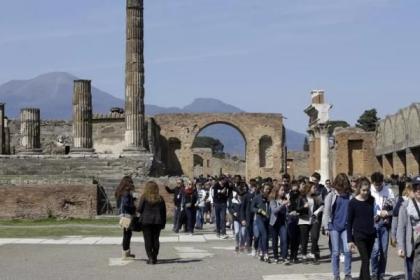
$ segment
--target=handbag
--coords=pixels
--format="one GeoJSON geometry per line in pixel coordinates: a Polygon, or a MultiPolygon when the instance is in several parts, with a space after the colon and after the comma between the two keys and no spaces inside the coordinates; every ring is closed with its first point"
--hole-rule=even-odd
{"type": "Polygon", "coordinates": [[[140,217],[136,216],[134,217],[133,217],[129,226],[129,228],[131,231],[138,232],[142,231],[142,227],[143,228],[141,216],[140,217]]]}
{"type": "Polygon", "coordinates": [[[127,229],[129,228],[131,224],[133,219],[131,217],[123,216],[124,217],[120,217],[119,224],[119,226],[122,228],[127,229]]]}

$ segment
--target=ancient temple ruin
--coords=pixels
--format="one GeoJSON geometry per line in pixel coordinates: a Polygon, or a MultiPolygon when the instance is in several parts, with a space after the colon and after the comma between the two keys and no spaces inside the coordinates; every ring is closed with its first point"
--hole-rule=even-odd
{"type": "Polygon", "coordinates": [[[223,123],[235,127],[243,134],[246,141],[246,178],[259,176],[266,177],[279,177],[285,170],[285,133],[282,114],[189,114],[145,116],[144,96],[145,98],[143,0],[126,0],[126,51],[125,74],[125,109],[112,110],[109,114],[96,114],[92,107],[91,80],[74,80],[73,101],[73,121],[48,121],[42,119],[42,112],[36,108],[23,108],[20,119],[8,120],[5,115],[5,104],[0,104],[0,217],[39,217],[56,216],[85,218],[104,213],[116,213],[116,203],[114,197],[114,191],[123,175],[132,175],[138,187],[150,177],[158,177],[163,175],[194,176],[194,151],[191,144],[202,129],[214,123],[223,123]]]}

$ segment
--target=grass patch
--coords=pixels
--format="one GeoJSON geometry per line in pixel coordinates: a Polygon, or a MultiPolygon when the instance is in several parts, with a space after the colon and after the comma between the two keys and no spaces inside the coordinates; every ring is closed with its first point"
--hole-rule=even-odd
{"type": "Polygon", "coordinates": [[[38,228],[24,227],[20,228],[14,227],[4,227],[0,229],[0,238],[37,238],[46,237],[51,238],[58,237],[56,238],[67,236],[104,236],[115,237],[122,236],[122,232],[119,227],[113,228],[75,227],[58,227],[38,228]]]}
{"type": "Polygon", "coordinates": [[[18,219],[4,220],[0,220],[0,226],[27,226],[48,225],[65,225],[69,224],[82,225],[118,225],[119,218],[94,219],[64,219],[48,218],[46,219],[36,219],[32,220],[28,219],[18,219]]]}

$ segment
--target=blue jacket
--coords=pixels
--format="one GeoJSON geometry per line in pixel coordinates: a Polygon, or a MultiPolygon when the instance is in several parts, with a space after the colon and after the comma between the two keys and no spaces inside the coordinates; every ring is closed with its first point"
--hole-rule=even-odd
{"type": "Polygon", "coordinates": [[[135,208],[134,199],[131,193],[127,193],[121,196],[120,209],[120,214],[123,214],[134,215],[136,209],[135,208]]]}

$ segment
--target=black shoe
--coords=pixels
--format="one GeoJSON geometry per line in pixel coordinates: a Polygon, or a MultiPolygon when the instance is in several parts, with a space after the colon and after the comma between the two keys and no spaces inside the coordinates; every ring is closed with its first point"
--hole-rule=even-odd
{"type": "Polygon", "coordinates": [[[152,260],[150,259],[149,258],[146,262],[148,265],[152,264],[152,260]]]}
{"type": "Polygon", "coordinates": [[[317,258],[315,258],[312,263],[314,265],[320,265],[319,259],[317,258]]]}
{"type": "Polygon", "coordinates": [[[157,264],[157,259],[153,259],[152,262],[153,265],[157,264]]]}

